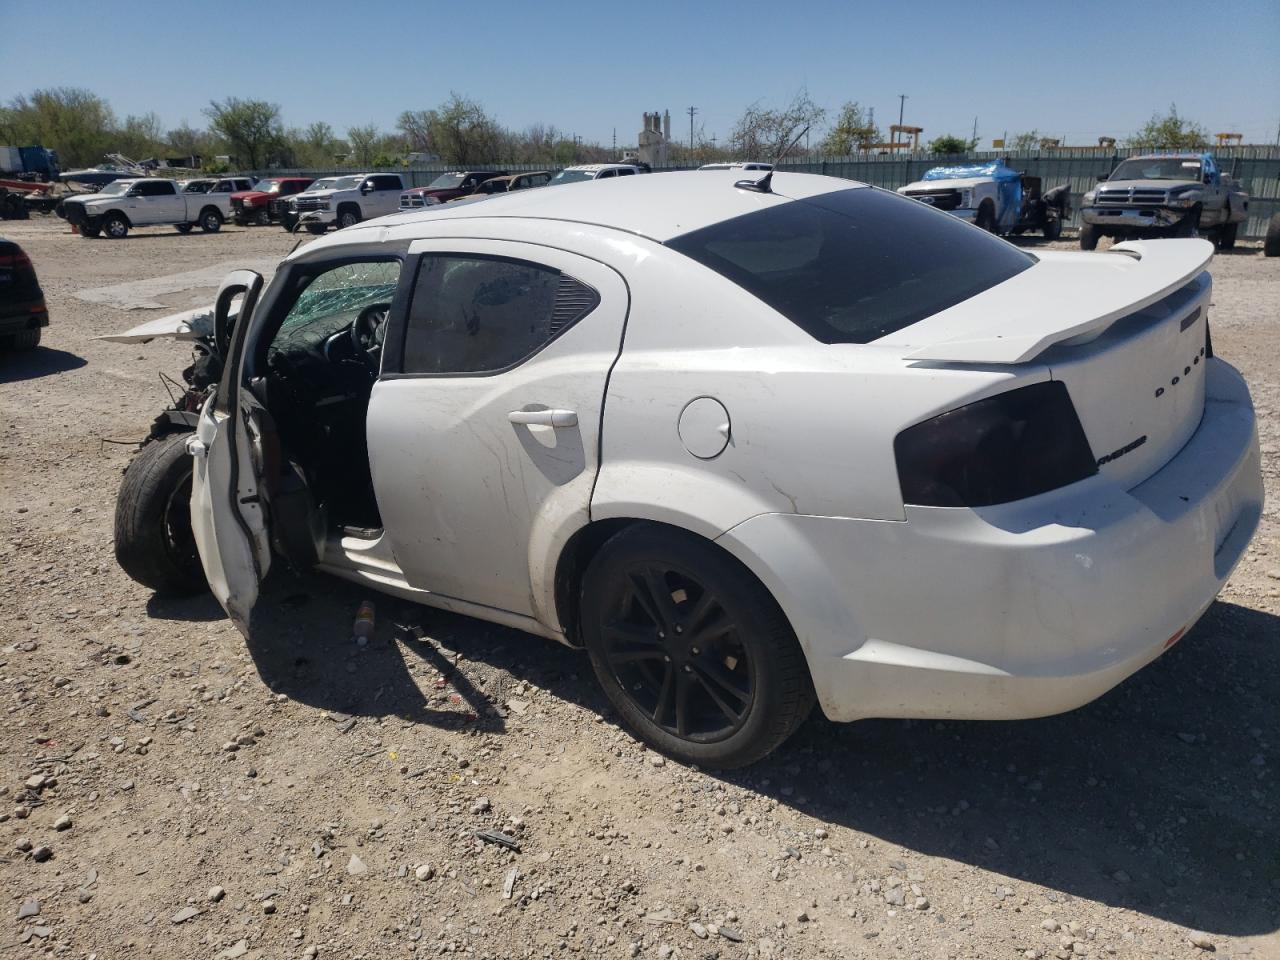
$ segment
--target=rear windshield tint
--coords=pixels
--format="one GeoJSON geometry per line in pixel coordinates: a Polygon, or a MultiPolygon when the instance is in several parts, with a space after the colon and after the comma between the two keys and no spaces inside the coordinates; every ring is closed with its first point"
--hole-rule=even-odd
{"type": "Polygon", "coordinates": [[[824,343],[868,343],[917,322],[1007,280],[1036,263],[1035,258],[997,238],[917,201],[878,189],[854,188],[778,205],[712,225],[670,240],[667,245],[730,279],[824,343]]]}

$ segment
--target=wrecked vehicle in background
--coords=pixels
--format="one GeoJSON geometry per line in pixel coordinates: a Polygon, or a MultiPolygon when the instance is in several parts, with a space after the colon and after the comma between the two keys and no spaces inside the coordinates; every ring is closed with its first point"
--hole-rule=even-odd
{"type": "Polygon", "coordinates": [[[1062,225],[1070,214],[1070,185],[1061,185],[1043,193],[1041,178],[1013,171],[1002,158],[988,163],[934,168],[926,172],[922,180],[899,188],[898,193],[939,209],[994,233],[1020,235],[1028,231],[1040,231],[1046,240],[1055,240],[1061,235],[1062,225]]]}
{"type": "Polygon", "coordinates": [[[1081,211],[1080,247],[1092,251],[1102,236],[1118,239],[1147,239],[1165,237],[1191,237],[1204,233],[1221,251],[1234,248],[1240,223],[1247,219],[1249,197],[1232,177],[1221,170],[1214,157],[1207,153],[1169,153],[1127,158],[1108,175],[1098,176],[1099,185],[1084,195],[1081,211]]]}

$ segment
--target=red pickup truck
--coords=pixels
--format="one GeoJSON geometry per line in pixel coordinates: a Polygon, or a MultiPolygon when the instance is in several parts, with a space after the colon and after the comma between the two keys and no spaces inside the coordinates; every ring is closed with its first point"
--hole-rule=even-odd
{"type": "Polygon", "coordinates": [[[488,180],[507,175],[507,171],[495,170],[491,171],[456,171],[442,174],[425,187],[416,187],[402,193],[400,197],[400,210],[420,208],[431,203],[426,198],[434,198],[435,202],[443,203],[476,193],[481,184],[488,180]]]}
{"type": "Polygon", "coordinates": [[[237,225],[246,226],[252,223],[266,225],[279,218],[280,204],[272,204],[273,200],[302,192],[313,182],[312,178],[298,177],[273,177],[258,181],[253,190],[233,193],[230,198],[233,218],[237,225]]]}

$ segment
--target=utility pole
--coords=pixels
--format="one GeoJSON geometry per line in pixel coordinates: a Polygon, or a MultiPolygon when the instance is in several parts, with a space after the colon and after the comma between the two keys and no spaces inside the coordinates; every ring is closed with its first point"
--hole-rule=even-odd
{"type": "Polygon", "coordinates": [[[972,146],[970,148],[976,150],[978,138],[978,119],[975,115],[971,140],[972,146]]]}
{"type": "Polygon", "coordinates": [[[694,117],[697,112],[697,108],[694,106],[690,106],[686,109],[690,119],[690,151],[692,155],[694,148],[694,117]]]}
{"type": "Polygon", "coordinates": [[[902,126],[903,122],[904,114],[905,101],[909,96],[904,94],[900,96],[900,109],[899,122],[898,126],[902,126]]]}
{"type": "Polygon", "coordinates": [[[617,154],[617,148],[616,127],[614,127],[612,137],[612,146],[613,154],[616,160],[617,154]]]}

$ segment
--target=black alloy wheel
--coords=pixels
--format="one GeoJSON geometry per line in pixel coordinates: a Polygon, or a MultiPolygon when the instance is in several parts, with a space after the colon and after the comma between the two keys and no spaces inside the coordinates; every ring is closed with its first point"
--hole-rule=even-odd
{"type": "Polygon", "coordinates": [[[679,760],[715,769],[740,766],[766,755],[792,733],[807,716],[813,702],[813,691],[803,653],[782,613],[767,592],[738,563],[714,545],[684,532],[639,526],[619,532],[601,550],[584,578],[581,605],[583,632],[597,677],[629,726],[647,743],[679,760]]]}

